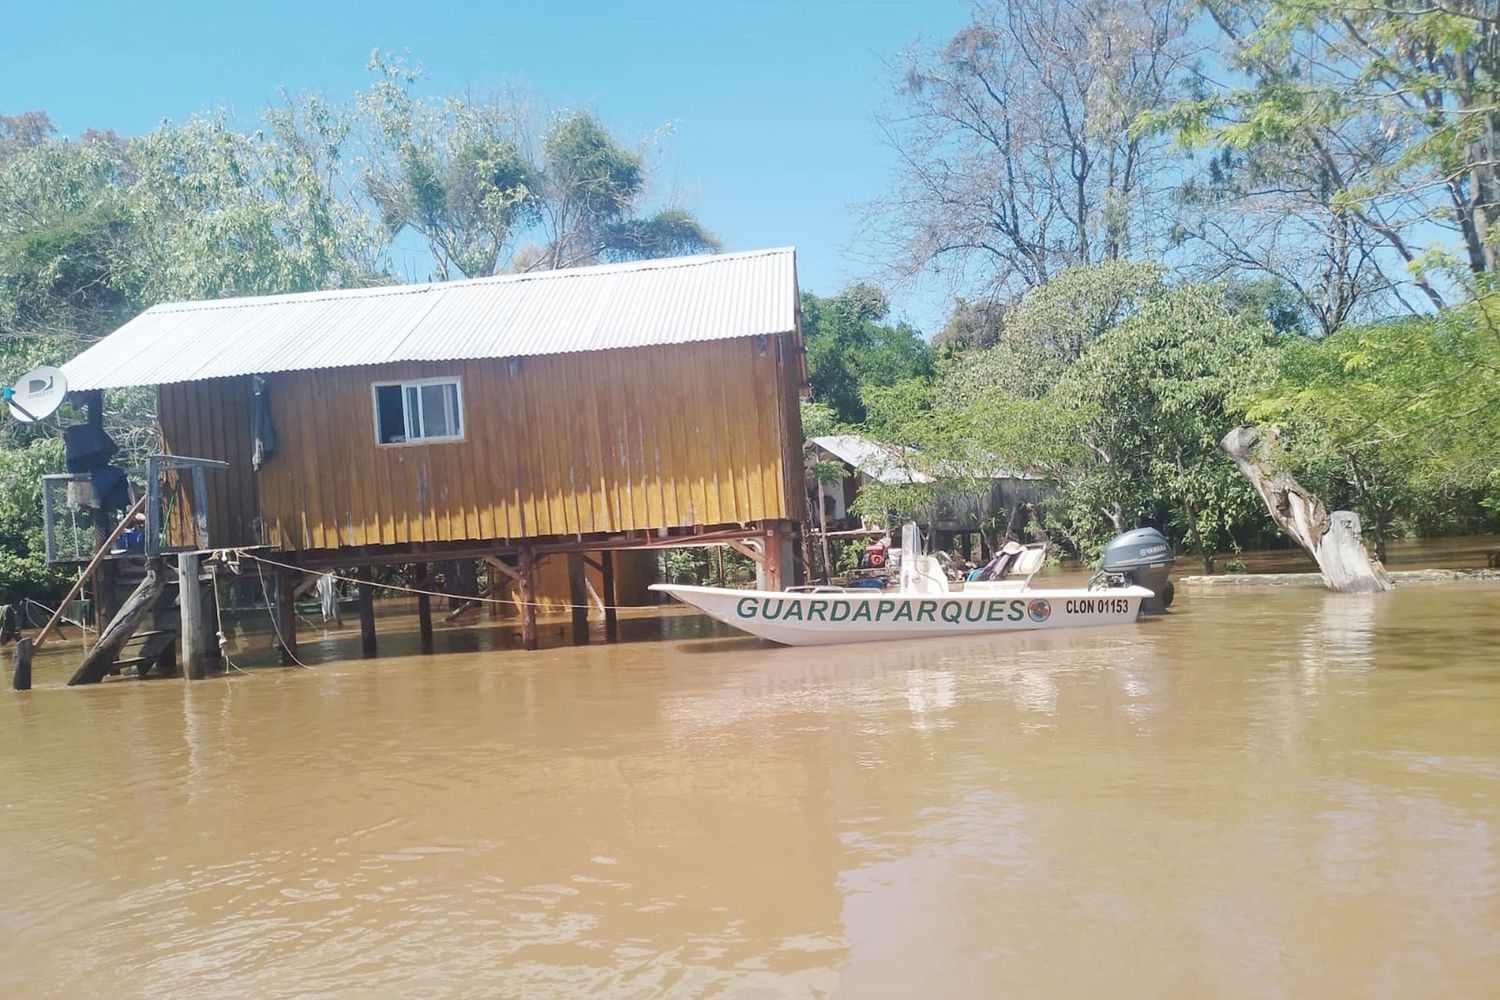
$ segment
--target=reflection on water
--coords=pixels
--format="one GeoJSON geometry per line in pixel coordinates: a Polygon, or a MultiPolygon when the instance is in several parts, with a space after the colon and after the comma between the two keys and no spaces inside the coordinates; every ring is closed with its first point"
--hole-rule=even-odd
{"type": "Polygon", "coordinates": [[[692,615],[626,622],[627,644],[517,652],[509,627],[440,632],[438,656],[419,657],[412,635],[383,635],[381,660],[357,661],[348,633],[303,645],[313,670],[262,670],[199,683],[160,682],[62,690],[63,660],[40,663],[38,691],[0,697],[0,930],[6,942],[0,989],[7,996],[485,997],[1484,996],[1500,973],[1500,587],[1443,584],[1360,598],[1301,591],[1182,592],[1176,614],[1132,628],[808,650],[764,647],[692,615]]]}

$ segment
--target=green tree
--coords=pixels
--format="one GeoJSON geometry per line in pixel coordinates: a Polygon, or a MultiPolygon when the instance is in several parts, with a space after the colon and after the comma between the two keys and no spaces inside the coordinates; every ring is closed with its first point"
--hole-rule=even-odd
{"type": "Polygon", "coordinates": [[[41,476],[61,466],[61,441],[55,438],[41,438],[23,446],[0,446],[0,603],[16,603],[25,598],[51,600],[62,594],[67,585],[66,576],[46,565],[41,510],[41,476]]]}
{"type": "Polygon", "coordinates": [[[1291,186],[1328,210],[1328,233],[1336,238],[1361,239],[1351,226],[1372,234],[1411,272],[1413,281],[1434,307],[1442,308],[1450,298],[1423,270],[1431,257],[1421,249],[1433,227],[1445,228],[1457,238],[1456,255],[1476,274],[1494,271],[1497,248],[1493,234],[1500,183],[1500,157],[1496,157],[1500,107],[1500,9],[1492,0],[1425,0],[1370,4],[1336,0],[1209,0],[1203,4],[1223,40],[1227,57],[1243,86],[1212,86],[1164,112],[1143,111],[1130,132],[1138,136],[1163,128],[1173,130],[1184,143],[1240,153],[1265,175],[1267,188],[1291,186]]]}
{"type": "Polygon", "coordinates": [[[719,241],[684,207],[647,208],[650,174],[644,153],[626,148],[589,112],[558,113],[539,130],[521,104],[465,95],[432,100],[414,94],[420,71],[399,61],[383,59],[377,51],[369,64],[379,80],[357,98],[368,147],[364,184],[388,237],[409,230],[423,237],[442,278],[486,276],[502,272],[553,269],[613,261],[702,253],[719,249],[719,241]]]}
{"type": "Polygon", "coordinates": [[[970,21],[936,48],[914,47],[898,64],[897,94],[881,123],[900,160],[893,193],[873,207],[891,249],[889,267],[903,279],[938,271],[960,286],[1000,299],[1043,284],[1070,267],[1147,253],[1163,241],[1170,193],[1168,143],[1154,133],[1131,134],[1126,127],[1139,114],[1166,107],[1188,75],[1195,45],[1188,33],[1194,5],[1174,0],[984,0],[973,5],[970,21]]]}
{"type": "Polygon", "coordinates": [[[1261,377],[1272,332],[1266,324],[1249,322],[1226,306],[1223,288],[1187,284],[1155,298],[1091,343],[1042,402],[1062,417],[1053,426],[1056,453],[1071,454],[1071,468],[1061,484],[1074,537],[1090,550],[1113,533],[1155,520],[1198,554],[1206,570],[1212,572],[1214,554],[1231,542],[1233,529],[1258,511],[1258,499],[1217,444],[1224,434],[1240,420],[1232,402],[1261,377]]]}
{"type": "Polygon", "coordinates": [[[889,304],[883,292],[870,285],[856,283],[830,299],[803,292],[801,299],[802,322],[809,381],[814,399],[828,407],[837,420],[847,425],[863,422],[866,410],[860,393],[867,386],[891,386],[908,379],[929,377],[933,372],[932,354],[916,328],[904,322],[893,324],[883,322],[889,313],[889,304]]]}
{"type": "Polygon", "coordinates": [[[1495,333],[1496,304],[1488,296],[1442,315],[1347,328],[1317,343],[1293,338],[1277,352],[1275,381],[1248,393],[1248,416],[1276,427],[1283,457],[1295,473],[1331,504],[1358,510],[1383,560],[1388,537],[1404,525],[1432,530],[1483,530],[1492,526],[1500,497],[1500,342],[1495,333]],[[1490,517],[1475,516],[1487,508],[1490,517]]]}

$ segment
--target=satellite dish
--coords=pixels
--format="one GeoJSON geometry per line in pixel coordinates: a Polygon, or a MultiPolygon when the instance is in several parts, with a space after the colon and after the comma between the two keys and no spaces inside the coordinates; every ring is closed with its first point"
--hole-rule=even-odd
{"type": "Polygon", "coordinates": [[[54,413],[62,403],[67,392],[67,381],[63,372],[57,368],[49,366],[39,366],[21,376],[14,387],[7,387],[0,391],[0,397],[8,404],[11,416],[20,422],[27,423],[42,420],[54,413]]]}

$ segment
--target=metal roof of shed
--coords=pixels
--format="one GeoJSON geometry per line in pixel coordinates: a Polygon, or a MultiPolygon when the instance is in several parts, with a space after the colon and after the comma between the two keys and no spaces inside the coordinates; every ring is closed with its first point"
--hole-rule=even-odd
{"type": "Polygon", "coordinates": [[[674,258],[447,282],[161,304],[145,311],[64,365],[71,390],[88,390],[164,384],[242,375],[417,361],[459,360],[545,355],[782,334],[796,329],[797,291],[794,248],[779,248],[731,254],[674,258]]]}

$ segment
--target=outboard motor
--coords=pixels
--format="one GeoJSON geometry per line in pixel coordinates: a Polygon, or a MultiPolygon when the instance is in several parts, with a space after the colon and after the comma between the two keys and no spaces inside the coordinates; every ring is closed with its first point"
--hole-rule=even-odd
{"type": "Polygon", "coordinates": [[[1103,551],[1102,572],[1120,576],[1129,584],[1146,587],[1156,596],[1142,600],[1141,614],[1162,614],[1173,601],[1174,589],[1169,577],[1175,554],[1166,539],[1157,529],[1147,527],[1126,532],[1117,536],[1108,543],[1103,551]]]}

